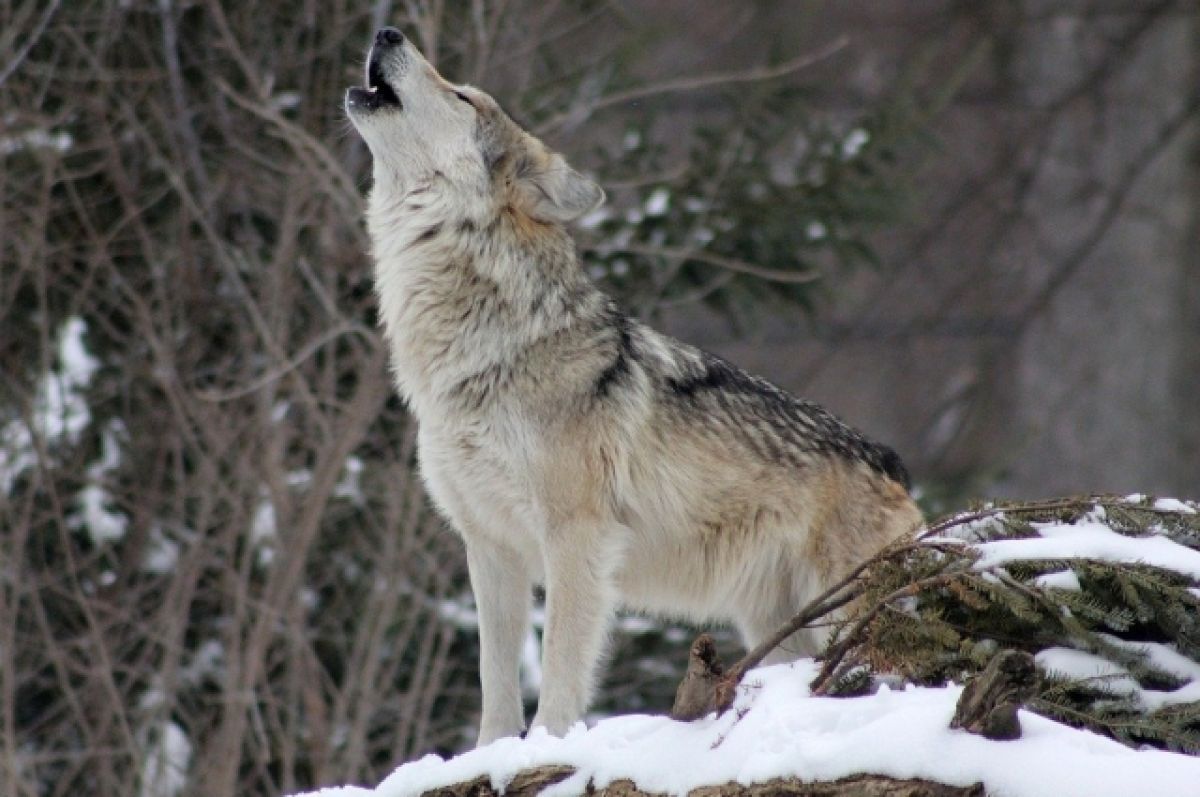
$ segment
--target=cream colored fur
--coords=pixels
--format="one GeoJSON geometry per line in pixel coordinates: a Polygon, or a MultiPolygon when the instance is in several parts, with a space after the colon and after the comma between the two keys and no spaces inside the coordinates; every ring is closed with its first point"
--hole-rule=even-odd
{"type": "MultiPolygon", "coordinates": [[[[544,584],[547,604],[542,691],[533,723],[560,734],[581,717],[589,703],[610,619],[618,607],[706,623],[732,622],[749,646],[770,632],[855,563],[918,525],[921,516],[906,492],[900,460],[815,407],[622,315],[584,276],[565,225],[603,201],[601,190],[511,121],[485,93],[445,82],[410,43],[379,40],[371,55],[373,82],[384,81],[401,103],[376,107],[378,91],[350,90],[346,109],[375,157],[368,216],[381,312],[397,386],[418,419],[421,468],[430,496],[464,541],[480,622],[482,705],[480,745],[525,728],[518,682],[519,650],[527,630],[532,586],[544,584]]],[[[775,653],[774,660],[813,652],[820,639],[804,631],[775,653]]]]}

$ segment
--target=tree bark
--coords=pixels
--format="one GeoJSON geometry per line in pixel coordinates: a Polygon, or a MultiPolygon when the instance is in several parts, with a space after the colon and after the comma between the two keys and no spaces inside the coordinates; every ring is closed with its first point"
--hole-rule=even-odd
{"type": "MultiPolygon", "coordinates": [[[[864,774],[827,782],[803,782],[794,778],[779,778],[752,785],[729,783],[699,787],[689,792],[689,797],[984,797],[986,793],[980,783],[964,786],[955,786],[917,779],[896,779],[885,776],[864,774]]],[[[488,775],[424,792],[423,797],[507,797],[534,797],[544,789],[565,779],[574,773],[573,767],[550,765],[523,770],[507,786],[502,792],[492,787],[488,775]]],[[[591,797],[659,797],[659,793],[642,790],[632,780],[622,779],[598,789],[589,783],[585,791],[591,797]]]]}
{"type": "Polygon", "coordinates": [[[970,680],[959,699],[949,727],[956,729],[960,728],[992,740],[1013,740],[1021,737],[1021,728],[1017,711],[1037,692],[1038,676],[1033,657],[1025,651],[1005,650],[996,654],[982,672],[970,680]]]}

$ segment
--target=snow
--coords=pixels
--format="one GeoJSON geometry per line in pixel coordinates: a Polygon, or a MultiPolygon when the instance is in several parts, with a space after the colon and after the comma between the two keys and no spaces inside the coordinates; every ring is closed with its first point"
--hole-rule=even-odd
{"type": "Polygon", "coordinates": [[[142,568],[147,572],[158,575],[164,575],[170,573],[176,566],[179,556],[179,544],[168,537],[163,527],[158,523],[150,528],[149,537],[145,553],[142,560],[142,568]]]}
{"type": "Polygon", "coordinates": [[[279,401],[274,405],[270,416],[273,423],[279,423],[285,419],[290,408],[290,403],[285,401],[279,401]]]}
{"type": "MultiPolygon", "coordinates": [[[[9,494],[15,481],[37,463],[35,432],[49,447],[64,442],[75,444],[93,421],[85,393],[101,363],[86,348],[87,324],[81,317],[69,317],[58,330],[55,367],[41,376],[33,407],[32,426],[27,426],[21,418],[0,426],[0,496],[9,494]]],[[[128,518],[115,507],[115,502],[107,487],[108,475],[117,469],[121,462],[120,440],[128,437],[120,420],[112,420],[102,429],[100,457],[86,468],[87,481],[71,501],[72,510],[67,519],[70,526],[87,534],[98,547],[122,539],[128,527],[128,518]]]]}
{"type": "Polygon", "coordinates": [[[843,160],[850,160],[857,156],[863,148],[870,140],[870,136],[868,132],[861,128],[854,128],[846,137],[843,141],[841,147],[841,152],[843,160]]]}
{"type": "Polygon", "coordinates": [[[151,745],[142,767],[141,786],[138,797],[174,797],[182,793],[188,785],[187,771],[190,765],[192,756],[192,745],[182,728],[174,722],[163,722],[158,730],[156,741],[151,745]]]}
{"type": "Polygon", "coordinates": [[[1114,532],[1105,524],[1094,521],[1082,521],[1074,524],[1048,523],[1032,524],[1039,537],[1025,539],[1003,540],[979,543],[972,546],[982,554],[974,566],[977,570],[985,570],[1014,561],[1049,559],[1081,558],[1123,563],[1142,563],[1173,571],[1200,580],[1200,552],[1174,542],[1163,536],[1133,537],[1114,532]]]}
{"type": "Polygon", "coordinates": [[[1153,711],[1168,705],[1175,705],[1200,701],[1200,663],[1180,653],[1173,645],[1160,643],[1138,642],[1125,640],[1109,635],[1101,635],[1109,644],[1144,654],[1150,666],[1186,682],[1176,690],[1164,691],[1140,689],[1138,696],[1142,709],[1153,711]]]}
{"type": "Polygon", "coordinates": [[[1164,691],[1144,689],[1140,691],[1138,697],[1140,705],[1148,711],[1154,711],[1167,706],[1178,705],[1200,702],[1200,682],[1193,682],[1171,691],[1164,691]]]}
{"type": "Polygon", "coordinates": [[[1197,514],[1197,509],[1195,505],[1171,498],[1159,498],[1153,505],[1154,509],[1158,510],[1178,512],[1186,514],[1197,514]]]}
{"type": "Polygon", "coordinates": [[[365,501],[364,495],[361,488],[361,475],[364,469],[363,461],[359,457],[351,455],[346,459],[342,477],[334,489],[334,497],[346,498],[356,505],[361,506],[365,501]]]}
{"type": "MultiPolygon", "coordinates": [[[[58,331],[57,367],[43,375],[39,382],[34,408],[33,426],[49,445],[65,439],[73,444],[92,420],[84,393],[99,365],[99,361],[87,351],[83,341],[87,331],[86,321],[78,317],[70,317],[58,331]]],[[[18,477],[37,463],[33,434],[20,418],[0,426],[0,495],[7,495],[18,477]]]]}
{"type": "MultiPolygon", "coordinates": [[[[734,782],[751,785],[781,777],[823,782],[858,774],[927,779],[953,785],[984,784],[988,794],[1003,797],[1101,797],[1148,793],[1161,797],[1200,797],[1200,758],[1148,748],[1137,750],[1089,731],[1069,727],[1029,712],[1021,712],[1022,739],[998,743],[948,728],[961,687],[880,686],[876,694],[853,698],[812,697],[807,687],[818,665],[810,659],[751,671],[741,685],[732,711],[691,723],[680,723],[663,716],[630,715],[597,720],[590,728],[580,722],[561,739],[535,728],[525,739],[507,738],[447,760],[433,754],[399,768],[376,788],[340,787],[309,793],[313,797],[414,797],[428,790],[485,776],[500,790],[521,770],[544,765],[567,765],[576,773],[541,793],[547,797],[580,794],[626,777],[650,793],[683,794],[702,786],[734,782]]],[[[985,526],[997,522],[996,516],[974,521],[964,535],[936,539],[969,547],[981,554],[973,566],[994,579],[991,569],[1016,561],[1077,558],[1149,564],[1200,579],[1200,553],[1160,535],[1133,537],[1117,533],[1104,524],[1100,506],[1077,523],[1032,523],[1033,538],[986,541],[985,526]]],[[[1145,689],[1125,666],[1086,650],[1055,646],[1040,651],[1034,659],[1042,671],[1075,679],[1091,679],[1115,697],[1146,710],[1200,701],[1200,665],[1169,644],[1129,641],[1101,633],[1106,643],[1140,654],[1148,665],[1181,681],[1175,690],[1145,689]]],[[[536,634],[529,635],[522,659],[522,685],[527,695],[539,680],[536,634]]],[[[1070,568],[1037,576],[1032,583],[1043,588],[1079,590],[1079,579],[1070,568]]],[[[1187,504],[1159,498],[1154,508],[1166,511],[1195,511],[1187,504]]],[[[635,632],[652,623],[628,616],[620,624],[635,632]]]]}
{"type": "Polygon", "coordinates": [[[274,559],[275,553],[275,543],[277,539],[277,532],[275,508],[264,487],[261,491],[261,497],[253,515],[250,526],[250,542],[256,549],[256,561],[259,566],[265,568],[270,566],[274,559]]]}
{"type": "Polygon", "coordinates": [[[541,653],[541,645],[537,630],[531,625],[527,631],[522,647],[519,668],[521,691],[523,696],[530,699],[536,699],[540,693],[542,682],[541,653]]]}
{"type": "MultiPolygon", "coordinates": [[[[1144,710],[1153,711],[1168,706],[1200,701],[1200,680],[1195,680],[1174,690],[1154,690],[1142,688],[1125,667],[1095,654],[1063,647],[1052,647],[1041,650],[1035,657],[1036,664],[1044,671],[1074,679],[1094,680],[1093,686],[1116,695],[1130,698],[1144,710]]],[[[1174,658],[1161,651],[1155,653],[1147,652],[1153,664],[1163,660],[1170,663],[1159,668],[1173,673],[1182,675],[1174,658]]],[[[1188,662],[1185,677],[1196,678],[1200,666],[1173,651],[1168,652],[1188,662]]],[[[1111,638],[1116,644],[1127,647],[1148,647],[1150,643],[1127,643],[1111,638]]],[[[1168,648],[1164,644],[1156,648],[1168,648]]]]}
{"type": "Polygon", "coordinates": [[[925,540],[937,542],[977,542],[987,539],[988,533],[999,523],[1005,519],[1005,513],[1001,511],[992,512],[989,507],[984,507],[983,511],[989,513],[981,517],[974,517],[976,512],[963,512],[949,518],[944,522],[951,524],[941,535],[933,536],[921,536],[925,540]],[[966,518],[975,518],[970,521],[966,518]]]}
{"type": "Polygon", "coordinates": [[[1081,586],[1077,576],[1072,569],[1044,574],[1033,579],[1033,584],[1041,588],[1067,590],[1076,592],[1081,591],[1081,586]]]}
{"type": "Polygon", "coordinates": [[[278,93],[271,98],[271,104],[273,108],[280,111],[293,109],[298,107],[303,99],[303,95],[297,91],[284,91],[278,93]]]}
{"type": "Polygon", "coordinates": [[[285,482],[288,486],[302,491],[307,489],[310,485],[312,480],[312,470],[305,468],[288,471],[285,475],[285,482]]]}
{"type": "Polygon", "coordinates": [[[14,483],[18,477],[36,464],[36,454],[30,432],[19,419],[0,426],[0,496],[10,495],[14,483]]]}
{"type": "Polygon", "coordinates": [[[76,511],[67,519],[72,527],[83,529],[97,547],[123,539],[128,527],[128,517],[114,508],[114,500],[105,485],[109,474],[117,469],[121,460],[119,439],[127,437],[124,425],[120,420],[112,420],[103,430],[101,436],[101,457],[87,468],[88,482],[75,497],[76,511]]]}
{"type": "Polygon", "coordinates": [[[611,218],[611,211],[608,206],[602,206],[585,215],[575,223],[580,227],[587,230],[595,229],[611,218]]]}
{"type": "Polygon", "coordinates": [[[656,188],[647,199],[644,204],[644,212],[647,217],[655,217],[664,215],[669,208],[670,196],[669,192],[664,188],[656,188]]]}
{"type": "Polygon", "coordinates": [[[635,614],[621,617],[617,622],[617,627],[623,632],[627,634],[637,635],[662,631],[664,627],[662,622],[650,617],[635,614]]]}
{"type": "Polygon", "coordinates": [[[478,629],[478,614],[475,608],[473,598],[469,592],[460,595],[456,598],[444,600],[439,603],[437,608],[439,616],[442,620],[461,630],[473,631],[478,629]]]}
{"type": "Polygon", "coordinates": [[[97,546],[120,540],[126,534],[128,520],[124,515],[110,508],[111,498],[107,491],[97,484],[87,484],[77,496],[78,513],[69,518],[72,527],[82,527],[97,546]]]}
{"type": "Polygon", "coordinates": [[[983,782],[989,794],[999,797],[1101,797],[1147,793],[1162,797],[1186,797],[1200,794],[1200,759],[1156,750],[1136,751],[1095,734],[1071,728],[1025,711],[1021,715],[1023,738],[1009,742],[994,742],[948,727],[961,687],[888,689],[860,698],[811,697],[806,687],[817,667],[810,659],[749,672],[731,712],[692,723],[679,723],[662,716],[632,715],[602,720],[589,729],[580,723],[561,739],[535,728],[526,739],[508,738],[448,760],[431,755],[399,768],[376,788],[340,787],[311,793],[323,797],[411,797],[433,788],[486,775],[500,788],[521,770],[550,763],[576,767],[576,774],[541,793],[548,797],[583,793],[589,780],[598,788],[620,778],[632,778],[642,789],[678,795],[700,786],[734,781],[748,784],[785,776],[819,782],[867,772],[899,778],[925,778],[954,785],[983,782]]]}
{"type": "Polygon", "coordinates": [[[1095,681],[1092,685],[1107,692],[1122,695],[1133,695],[1140,691],[1140,686],[1124,667],[1109,660],[1088,652],[1062,647],[1050,647],[1038,652],[1035,657],[1035,662],[1040,669],[1051,674],[1073,679],[1095,681]]]}
{"type": "Polygon", "coordinates": [[[1200,663],[1182,654],[1171,644],[1130,641],[1106,634],[1101,635],[1110,644],[1144,654],[1151,665],[1162,671],[1182,679],[1200,681],[1200,663]]]}
{"type": "Polygon", "coordinates": [[[82,391],[89,383],[99,364],[82,343],[87,330],[86,323],[77,316],[67,320],[60,331],[58,350],[59,367],[57,371],[48,373],[43,380],[38,398],[37,414],[38,424],[49,441],[54,442],[65,436],[73,442],[90,422],[91,416],[82,391]]]}
{"type": "Polygon", "coordinates": [[[0,155],[5,156],[25,150],[52,150],[60,153],[64,153],[70,150],[74,144],[73,136],[69,132],[34,128],[0,138],[0,155]]]}
{"type": "Polygon", "coordinates": [[[225,663],[225,652],[223,644],[218,640],[209,638],[205,640],[197,647],[190,660],[181,670],[181,677],[190,684],[198,684],[206,678],[218,679],[223,672],[225,663]]]}

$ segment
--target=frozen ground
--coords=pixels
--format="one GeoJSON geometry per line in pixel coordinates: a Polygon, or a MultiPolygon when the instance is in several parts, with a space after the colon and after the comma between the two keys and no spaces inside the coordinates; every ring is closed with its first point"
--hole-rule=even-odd
{"type": "MultiPolygon", "coordinates": [[[[786,776],[817,782],[865,773],[904,778],[923,778],[953,785],[985,784],[988,794],[1000,797],[1124,797],[1200,797],[1200,758],[1154,750],[1135,750],[1093,733],[1064,726],[1028,712],[1022,712],[1023,737],[1012,742],[995,742],[948,728],[961,687],[888,689],[860,698],[812,697],[806,686],[815,674],[815,662],[807,661],[756,670],[746,676],[733,709],[725,715],[682,724],[661,716],[633,715],[600,720],[590,730],[580,723],[561,740],[536,729],[525,739],[508,738],[447,760],[432,755],[402,766],[376,788],[342,787],[310,793],[324,797],[412,797],[433,788],[485,776],[500,789],[520,770],[551,764],[572,766],[576,774],[542,792],[546,796],[582,794],[588,781],[599,787],[626,777],[647,791],[682,795],[698,786],[737,782],[749,784],[786,776]]],[[[1075,524],[1034,523],[1032,538],[984,542],[957,538],[982,552],[976,568],[993,568],[1019,560],[1081,558],[1153,564],[1200,581],[1200,553],[1158,534],[1132,539],[1108,528],[1103,508],[1075,524]]],[[[1107,677],[1117,693],[1135,695],[1148,709],[1200,700],[1200,665],[1164,644],[1126,643],[1112,637],[1113,645],[1136,646],[1160,668],[1185,682],[1171,693],[1143,689],[1119,666],[1086,652],[1063,648],[1047,648],[1036,657],[1042,670],[1080,677],[1107,677]]],[[[1078,579],[1069,570],[1040,577],[1048,588],[1079,589],[1078,579]]],[[[1162,499],[1153,506],[1159,510],[1194,513],[1197,505],[1162,499]]]]}
{"type": "Polygon", "coordinates": [[[1022,711],[1023,738],[1010,742],[993,742],[948,727],[961,687],[889,689],[861,698],[810,697],[806,684],[816,674],[812,660],[756,670],[747,676],[733,710],[719,718],[712,717],[693,723],[678,723],[664,717],[637,715],[604,719],[588,730],[581,724],[560,740],[537,730],[526,739],[505,739],[445,761],[432,755],[401,767],[375,789],[343,787],[311,793],[323,797],[410,797],[429,789],[486,775],[500,788],[522,769],[545,764],[565,764],[577,768],[575,775],[543,792],[546,797],[582,793],[589,779],[598,787],[620,778],[631,778],[644,790],[681,795],[698,786],[731,782],[753,783],[780,777],[827,781],[862,772],[905,778],[924,778],[954,785],[984,782],[989,795],[1001,797],[1125,797],[1144,794],[1159,797],[1200,797],[1200,758],[1154,750],[1136,751],[1092,733],[1073,729],[1022,711]]]}

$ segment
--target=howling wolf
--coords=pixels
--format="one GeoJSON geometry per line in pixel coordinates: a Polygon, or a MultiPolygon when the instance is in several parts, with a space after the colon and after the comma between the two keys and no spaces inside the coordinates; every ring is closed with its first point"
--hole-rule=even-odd
{"type": "MultiPolygon", "coordinates": [[[[532,724],[560,735],[581,718],[589,703],[610,619],[618,607],[690,620],[734,623],[748,646],[761,640],[862,559],[917,527],[922,517],[908,493],[909,477],[896,452],[868,440],[818,406],[626,316],[583,273],[567,226],[603,202],[604,191],[510,119],[487,93],[445,81],[398,29],[378,30],[367,61],[365,85],[347,90],[345,109],[373,155],[373,182],[367,214],[382,321],[398,388],[419,421],[419,465],[430,496],[464,541],[479,618],[483,701],[479,745],[525,728],[518,681],[519,652],[528,627],[532,585],[543,584],[546,598],[542,692],[532,724]]],[[[803,630],[774,653],[774,661],[814,652],[821,639],[803,630]]]]}

